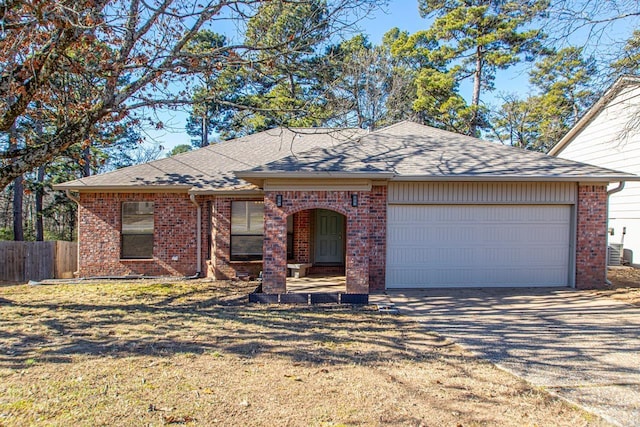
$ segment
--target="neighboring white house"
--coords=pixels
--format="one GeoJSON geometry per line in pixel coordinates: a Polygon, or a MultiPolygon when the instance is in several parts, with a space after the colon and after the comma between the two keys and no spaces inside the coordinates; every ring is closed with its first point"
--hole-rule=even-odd
{"type": "MultiPolygon", "coordinates": [[[[640,76],[622,76],[613,84],[603,96],[555,146],[549,151],[550,155],[634,174],[640,174],[640,76]]],[[[609,200],[609,246],[613,249],[610,264],[616,264],[617,260],[614,255],[623,243],[625,261],[635,264],[640,264],[640,182],[626,182],[622,191],[611,193],[609,200]]],[[[615,191],[617,184],[613,184],[608,188],[615,191]]]]}

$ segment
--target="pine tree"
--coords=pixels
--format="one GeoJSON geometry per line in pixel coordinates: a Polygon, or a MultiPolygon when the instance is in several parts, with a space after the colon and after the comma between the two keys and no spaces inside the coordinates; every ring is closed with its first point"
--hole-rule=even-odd
{"type": "Polygon", "coordinates": [[[452,86],[451,80],[458,81],[472,77],[473,83],[473,90],[471,98],[468,131],[472,135],[477,135],[479,129],[483,126],[481,100],[481,91],[493,89],[495,74],[498,69],[505,69],[524,59],[532,59],[532,55],[540,51],[541,31],[536,29],[524,29],[534,18],[544,12],[548,5],[548,0],[519,0],[513,1],[491,0],[418,0],[420,16],[436,18],[427,32],[427,38],[439,41],[439,46],[430,54],[432,59],[437,62],[441,61],[454,64],[448,74],[436,76],[446,88],[452,86]]]}

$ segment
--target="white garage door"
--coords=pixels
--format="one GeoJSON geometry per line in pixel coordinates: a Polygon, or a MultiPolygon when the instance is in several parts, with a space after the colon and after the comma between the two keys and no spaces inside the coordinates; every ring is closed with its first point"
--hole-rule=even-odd
{"type": "Polygon", "coordinates": [[[390,205],[388,209],[387,288],[542,286],[568,286],[569,274],[571,209],[565,205],[498,206],[494,205],[428,205],[390,205]]]}

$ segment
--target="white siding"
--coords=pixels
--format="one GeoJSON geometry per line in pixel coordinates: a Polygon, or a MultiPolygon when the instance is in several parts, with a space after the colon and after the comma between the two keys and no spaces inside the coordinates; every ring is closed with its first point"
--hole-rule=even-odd
{"type": "Polygon", "coordinates": [[[574,183],[501,183],[479,182],[456,183],[446,182],[394,182],[389,184],[388,191],[389,204],[532,204],[574,204],[576,199],[576,187],[574,183]]]}
{"type": "MultiPolygon", "coordinates": [[[[640,116],[640,87],[627,87],[620,92],[558,155],[559,157],[635,174],[640,174],[640,116]]],[[[614,235],[609,238],[610,243],[621,243],[623,226],[628,230],[624,240],[625,248],[629,249],[640,256],[640,183],[628,181],[624,190],[611,196],[609,206],[609,226],[614,228],[614,235]]],[[[633,262],[639,263],[640,259],[633,262]]]]}
{"type": "Polygon", "coordinates": [[[566,205],[545,206],[541,205],[518,206],[480,205],[394,205],[388,207],[387,276],[387,288],[461,287],[486,286],[569,286],[571,207],[566,205]]]}

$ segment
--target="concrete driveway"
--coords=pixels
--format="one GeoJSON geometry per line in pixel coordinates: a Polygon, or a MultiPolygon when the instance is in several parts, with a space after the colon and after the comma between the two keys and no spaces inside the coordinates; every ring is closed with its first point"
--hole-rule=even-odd
{"type": "Polygon", "coordinates": [[[390,291],[386,296],[403,314],[412,315],[427,328],[453,340],[473,352],[535,385],[539,386],[604,418],[614,424],[625,426],[640,426],[640,308],[604,297],[594,297],[592,293],[567,289],[466,289],[446,290],[390,291]]]}

